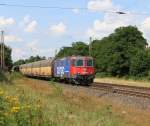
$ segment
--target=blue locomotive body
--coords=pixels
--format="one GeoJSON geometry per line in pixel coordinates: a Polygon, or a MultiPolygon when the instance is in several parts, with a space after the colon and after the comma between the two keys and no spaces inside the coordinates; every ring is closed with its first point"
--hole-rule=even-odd
{"type": "Polygon", "coordinates": [[[62,58],[64,59],[59,59],[54,61],[53,68],[53,76],[59,78],[63,79],[66,78],[70,78],[70,62],[69,58],[62,58]]]}

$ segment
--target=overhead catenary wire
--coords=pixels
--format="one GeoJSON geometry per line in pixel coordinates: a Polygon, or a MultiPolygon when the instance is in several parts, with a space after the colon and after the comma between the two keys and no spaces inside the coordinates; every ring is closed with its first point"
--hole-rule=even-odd
{"type": "MultiPolygon", "coordinates": [[[[32,5],[18,4],[12,4],[4,3],[0,3],[0,6],[9,7],[18,7],[29,8],[33,8],[48,9],[54,9],[67,10],[71,10],[76,9],[81,10],[85,11],[83,10],[87,11],[90,9],[86,7],[70,7],[56,6],[46,6],[36,5],[32,5]]],[[[143,13],[139,12],[141,13],[137,12],[136,13],[134,12],[130,12],[120,11],[106,10],[101,10],[101,12],[106,13],[115,13],[119,15],[129,15],[127,14],[132,15],[150,15],[150,13],[143,13]]],[[[93,11],[96,11],[96,9],[94,10],[93,8],[93,11]]]]}
{"type": "Polygon", "coordinates": [[[84,10],[88,10],[88,8],[76,7],[68,7],[54,6],[46,6],[34,5],[30,5],[16,4],[10,4],[0,3],[0,6],[7,6],[18,7],[31,8],[35,8],[48,9],[64,9],[68,10],[77,9],[84,10]]]}

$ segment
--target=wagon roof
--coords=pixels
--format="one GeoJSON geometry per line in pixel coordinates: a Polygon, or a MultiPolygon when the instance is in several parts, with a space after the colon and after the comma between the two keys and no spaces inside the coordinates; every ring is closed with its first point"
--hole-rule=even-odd
{"type": "Polygon", "coordinates": [[[34,62],[21,65],[19,66],[22,67],[26,67],[24,66],[28,67],[32,65],[47,64],[51,64],[53,61],[53,59],[46,59],[48,60],[43,60],[34,62]]]}

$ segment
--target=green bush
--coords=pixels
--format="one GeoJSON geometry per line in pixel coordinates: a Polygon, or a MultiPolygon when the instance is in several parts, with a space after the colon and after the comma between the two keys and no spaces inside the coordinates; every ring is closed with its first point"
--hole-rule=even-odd
{"type": "Polygon", "coordinates": [[[3,72],[0,72],[0,82],[8,81],[7,77],[6,76],[3,72]]]}

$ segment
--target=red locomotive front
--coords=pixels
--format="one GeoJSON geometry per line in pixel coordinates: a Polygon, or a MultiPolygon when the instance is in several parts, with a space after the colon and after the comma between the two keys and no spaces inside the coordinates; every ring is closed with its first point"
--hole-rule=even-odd
{"type": "Polygon", "coordinates": [[[75,83],[77,83],[82,84],[80,83],[90,84],[92,83],[95,76],[94,73],[94,65],[93,58],[91,57],[83,57],[77,56],[79,57],[71,57],[71,65],[70,69],[72,78],[74,79],[75,83]]]}

